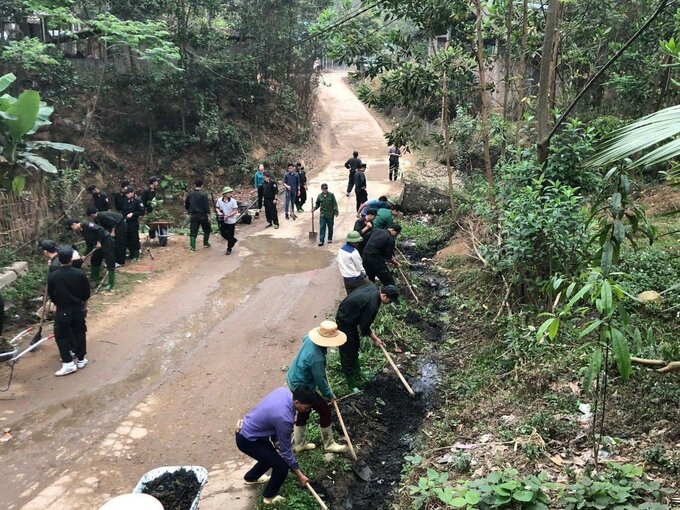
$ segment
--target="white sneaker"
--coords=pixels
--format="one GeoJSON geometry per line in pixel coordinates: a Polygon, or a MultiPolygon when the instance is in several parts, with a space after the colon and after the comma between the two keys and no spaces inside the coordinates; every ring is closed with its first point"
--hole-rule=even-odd
{"type": "Polygon", "coordinates": [[[62,368],[56,372],[55,371],[55,376],[65,376],[77,371],[77,367],[75,363],[73,362],[69,362],[71,363],[64,363],[62,364],[62,368]]]}
{"type": "Polygon", "coordinates": [[[83,360],[78,360],[76,361],[76,365],[78,369],[81,369],[88,365],[89,361],[85,358],[81,359],[83,360]]]}

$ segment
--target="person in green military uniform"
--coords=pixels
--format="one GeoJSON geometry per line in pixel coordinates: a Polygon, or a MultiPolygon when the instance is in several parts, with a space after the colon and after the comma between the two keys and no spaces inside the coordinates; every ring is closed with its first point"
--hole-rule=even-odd
{"type": "Polygon", "coordinates": [[[316,448],[315,443],[307,443],[305,439],[306,425],[312,409],[319,414],[320,429],[325,451],[335,453],[341,453],[347,451],[347,446],[336,443],[333,437],[331,403],[336,399],[328,383],[326,371],[326,355],[328,347],[339,347],[346,342],[347,336],[339,330],[337,324],[331,321],[323,321],[320,326],[313,329],[304,337],[302,346],[291,364],[287,374],[287,382],[289,389],[293,392],[300,388],[306,388],[315,389],[315,398],[311,403],[311,409],[304,412],[298,412],[293,433],[293,448],[295,453],[316,448]]]}
{"type": "Polygon", "coordinates": [[[382,208],[377,210],[375,218],[372,223],[374,229],[387,229],[394,223],[395,219],[395,212],[398,216],[401,210],[401,206],[395,202],[389,199],[387,208],[382,208]]]}
{"type": "Polygon", "coordinates": [[[196,179],[195,184],[195,189],[188,194],[185,201],[185,208],[190,217],[190,251],[195,253],[196,245],[196,239],[198,234],[199,226],[203,229],[203,247],[210,247],[209,239],[212,227],[210,222],[209,215],[211,211],[211,206],[207,195],[203,190],[203,179],[196,179]]]}
{"type": "Polygon", "coordinates": [[[316,200],[316,206],[312,209],[315,210],[320,209],[320,216],[319,241],[318,246],[323,246],[327,227],[328,229],[328,242],[330,245],[333,241],[333,234],[334,218],[339,216],[339,211],[337,201],[333,193],[329,192],[327,183],[322,183],[321,188],[322,192],[318,196],[316,200]]]}
{"type": "Polygon", "coordinates": [[[94,250],[91,259],[91,277],[93,281],[99,280],[101,273],[101,266],[103,260],[106,264],[108,273],[108,284],[105,290],[112,291],[115,284],[115,249],[114,242],[111,236],[102,226],[90,221],[84,221],[80,222],[75,219],[68,219],[66,222],[66,227],[73,231],[81,234],[86,243],[86,249],[88,254],[94,250]]]}

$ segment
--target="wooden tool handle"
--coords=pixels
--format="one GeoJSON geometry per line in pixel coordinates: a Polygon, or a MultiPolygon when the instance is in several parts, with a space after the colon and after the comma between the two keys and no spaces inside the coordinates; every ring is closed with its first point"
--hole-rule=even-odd
{"type": "Polygon", "coordinates": [[[44,294],[42,304],[41,314],[40,318],[39,329],[43,329],[42,328],[46,314],[46,305],[48,297],[48,285],[46,282],[44,289],[44,294]]]}
{"type": "Polygon", "coordinates": [[[415,293],[408,279],[405,274],[401,268],[402,267],[398,267],[398,269],[410,292],[416,301],[418,303],[419,303],[419,299],[417,295],[415,293]]]}
{"type": "Polygon", "coordinates": [[[306,487],[311,493],[317,501],[322,509],[324,510],[328,510],[328,508],[326,505],[317,493],[308,482],[305,485],[306,487]]]}
{"type": "Polygon", "coordinates": [[[415,393],[407,382],[398,368],[387,351],[383,345],[380,345],[381,350],[387,359],[392,368],[396,373],[408,392],[412,397],[415,397],[415,393]]]}
{"type": "Polygon", "coordinates": [[[337,401],[334,401],[333,403],[345,438],[350,450],[350,454],[353,460],[355,461],[358,459],[351,441],[345,426],[337,401]]]}

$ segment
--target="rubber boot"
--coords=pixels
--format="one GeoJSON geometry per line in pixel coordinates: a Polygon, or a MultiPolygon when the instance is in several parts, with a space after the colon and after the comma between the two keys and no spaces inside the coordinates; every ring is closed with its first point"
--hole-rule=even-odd
{"type": "Polygon", "coordinates": [[[137,262],[139,261],[139,257],[140,251],[137,249],[135,249],[132,253],[132,260],[133,262],[137,262]]]}
{"type": "Polygon", "coordinates": [[[299,453],[303,451],[315,449],[316,445],[313,443],[306,443],[305,438],[306,426],[294,426],[293,443],[293,449],[295,453],[299,453]]]}
{"type": "Polygon", "coordinates": [[[208,240],[209,240],[210,233],[204,233],[203,236],[203,246],[205,247],[209,247],[211,246],[208,240]]]}
{"type": "Polygon", "coordinates": [[[332,426],[328,426],[320,429],[325,451],[333,453],[345,453],[348,449],[347,445],[341,445],[335,442],[333,436],[332,426]]]}
{"type": "Polygon", "coordinates": [[[190,250],[191,252],[195,252],[196,248],[196,237],[190,237],[190,250]]]}
{"type": "Polygon", "coordinates": [[[115,271],[109,271],[108,274],[108,283],[106,287],[106,291],[111,291],[114,289],[115,283],[115,271]]]}
{"type": "Polygon", "coordinates": [[[92,280],[99,280],[101,273],[101,266],[91,266],[91,271],[90,275],[92,280]]]}

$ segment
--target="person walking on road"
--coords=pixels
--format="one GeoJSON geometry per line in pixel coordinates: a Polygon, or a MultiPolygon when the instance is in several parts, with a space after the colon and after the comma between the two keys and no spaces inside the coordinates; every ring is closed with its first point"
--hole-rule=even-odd
{"type": "Polygon", "coordinates": [[[399,168],[400,162],[400,158],[402,154],[400,148],[395,142],[388,150],[389,164],[389,181],[397,181],[398,179],[399,168]]]}
{"type": "Polygon", "coordinates": [[[190,217],[190,251],[195,253],[196,245],[196,239],[198,234],[199,226],[203,229],[203,247],[210,247],[209,239],[212,227],[209,217],[211,208],[208,196],[203,190],[203,180],[199,178],[195,180],[195,188],[187,196],[185,200],[185,208],[190,217]]]}
{"type": "Polygon", "coordinates": [[[145,211],[140,199],[136,197],[134,190],[131,186],[126,189],[126,201],[121,212],[125,219],[127,226],[127,248],[129,252],[130,259],[134,262],[138,261],[141,249],[139,233],[140,227],[139,219],[145,215],[145,211]]]}
{"type": "Polygon", "coordinates": [[[373,231],[373,221],[378,211],[369,207],[366,211],[365,216],[361,217],[355,221],[354,230],[359,233],[362,239],[356,246],[357,249],[361,255],[373,231]]]}
{"type": "Polygon", "coordinates": [[[347,446],[338,444],[334,440],[332,428],[332,414],[331,405],[336,398],[329,385],[326,372],[326,356],[328,347],[338,347],[346,342],[346,335],[338,330],[337,325],[331,321],[323,321],[320,326],[313,329],[305,336],[301,347],[287,372],[287,383],[290,390],[294,392],[299,388],[306,388],[315,389],[315,398],[311,405],[311,409],[306,412],[298,412],[293,435],[293,448],[295,453],[316,448],[315,443],[307,443],[305,439],[306,425],[312,409],[319,414],[319,422],[321,435],[325,451],[335,453],[342,453],[347,451],[347,446]]]}
{"type": "Polygon", "coordinates": [[[296,165],[296,172],[298,176],[299,188],[299,193],[295,203],[297,212],[304,212],[303,207],[307,199],[307,178],[305,170],[303,165],[299,161],[296,165]]]}
{"type": "MultiPolygon", "coordinates": [[[[94,282],[100,279],[102,260],[106,263],[108,274],[108,284],[105,290],[112,291],[115,284],[115,247],[114,242],[111,236],[102,226],[90,221],[86,221],[80,222],[75,219],[70,219],[66,221],[66,227],[73,231],[80,233],[85,241],[87,253],[93,252],[91,258],[91,277],[94,282]]],[[[70,255],[72,260],[73,254],[70,255]]]]}
{"type": "Polygon", "coordinates": [[[334,218],[339,216],[339,211],[337,201],[333,193],[329,192],[327,183],[322,183],[321,188],[322,192],[318,196],[316,200],[316,204],[313,209],[314,210],[320,209],[320,216],[319,241],[318,246],[323,246],[327,227],[328,229],[328,242],[330,245],[333,241],[333,236],[334,218]]]}
{"type": "Polygon", "coordinates": [[[346,196],[349,196],[352,190],[355,185],[355,175],[357,170],[362,164],[361,158],[360,160],[358,151],[354,151],[352,158],[349,158],[345,163],[345,168],[349,170],[348,179],[348,184],[346,194],[346,196]]]}
{"type": "Polygon", "coordinates": [[[299,182],[298,175],[295,171],[294,165],[289,163],[287,167],[287,172],[284,176],[283,183],[286,192],[284,206],[285,218],[289,220],[289,208],[290,210],[290,216],[294,221],[297,217],[295,214],[295,202],[297,201],[299,194],[299,182]]]}
{"type": "Polygon", "coordinates": [[[366,170],[366,164],[362,163],[355,174],[354,179],[355,185],[356,205],[356,209],[359,213],[360,206],[368,200],[367,186],[367,182],[365,174],[366,170]]]}
{"type": "Polygon", "coordinates": [[[87,210],[87,215],[90,220],[95,222],[103,227],[114,239],[115,262],[117,266],[124,266],[126,261],[127,239],[127,222],[125,218],[122,214],[112,211],[99,212],[91,208],[87,210]]]}
{"type": "Polygon", "coordinates": [[[394,255],[395,247],[395,239],[399,234],[401,230],[401,225],[394,223],[387,229],[378,229],[374,230],[363,251],[362,258],[368,278],[373,283],[377,277],[383,285],[394,285],[395,281],[390,271],[387,266],[387,262],[391,262],[394,266],[399,267],[399,263],[394,255]]]}
{"type": "Polygon", "coordinates": [[[370,337],[377,348],[383,343],[371,328],[381,305],[398,301],[399,291],[397,287],[390,285],[379,290],[375,284],[370,283],[355,290],[340,303],[336,315],[336,322],[340,331],[346,334],[347,342],[340,347],[341,368],[349,389],[351,391],[360,386],[362,382],[359,361],[360,343],[361,337],[370,337]]]}
{"type": "Polygon", "coordinates": [[[296,413],[309,413],[317,397],[316,391],[306,388],[299,388],[292,392],[286,387],[280,387],[267,395],[237,424],[236,435],[236,445],[239,450],[258,462],[243,476],[246,484],[266,483],[263,492],[263,503],[267,505],[285,503],[285,498],[277,494],[291,469],[302,487],[310,481],[302,472],[294,454],[291,442],[296,413]],[[271,440],[278,440],[278,452],[271,440]],[[271,476],[264,475],[270,468],[272,471],[271,476]]]}
{"type": "Polygon", "coordinates": [[[54,333],[62,363],[61,369],[55,372],[55,376],[66,376],[88,365],[86,343],[86,306],[91,294],[89,281],[84,271],[72,267],[71,262],[73,254],[73,249],[69,247],[61,247],[58,252],[61,267],[48,275],[48,296],[56,308],[54,323],[54,333]],[[71,353],[75,353],[75,361],[71,353]]]}
{"type": "Polygon", "coordinates": [[[87,191],[92,195],[93,201],[93,206],[99,211],[107,211],[110,209],[110,205],[108,197],[105,193],[101,192],[96,185],[91,185],[87,187],[87,191]]]}
{"type": "Polygon", "coordinates": [[[271,174],[266,171],[264,175],[263,194],[266,220],[268,224],[266,228],[270,228],[273,224],[275,229],[279,229],[279,223],[277,209],[278,196],[279,192],[277,183],[271,178],[271,174]]]}
{"type": "Polygon", "coordinates": [[[265,168],[263,163],[260,163],[257,170],[255,172],[253,180],[254,187],[257,192],[258,202],[258,210],[261,210],[263,205],[263,194],[264,178],[265,168]]]}
{"type": "Polygon", "coordinates": [[[226,185],[223,189],[221,198],[217,200],[216,206],[222,219],[220,226],[220,232],[222,236],[227,242],[227,247],[224,255],[230,255],[234,246],[238,240],[235,237],[236,219],[238,215],[238,203],[233,197],[234,190],[230,187],[226,185]]]}
{"type": "Polygon", "coordinates": [[[347,294],[349,294],[356,289],[368,283],[368,281],[363,264],[361,255],[356,246],[362,241],[362,237],[358,232],[353,230],[347,236],[345,245],[343,245],[338,254],[337,261],[347,294]]]}

